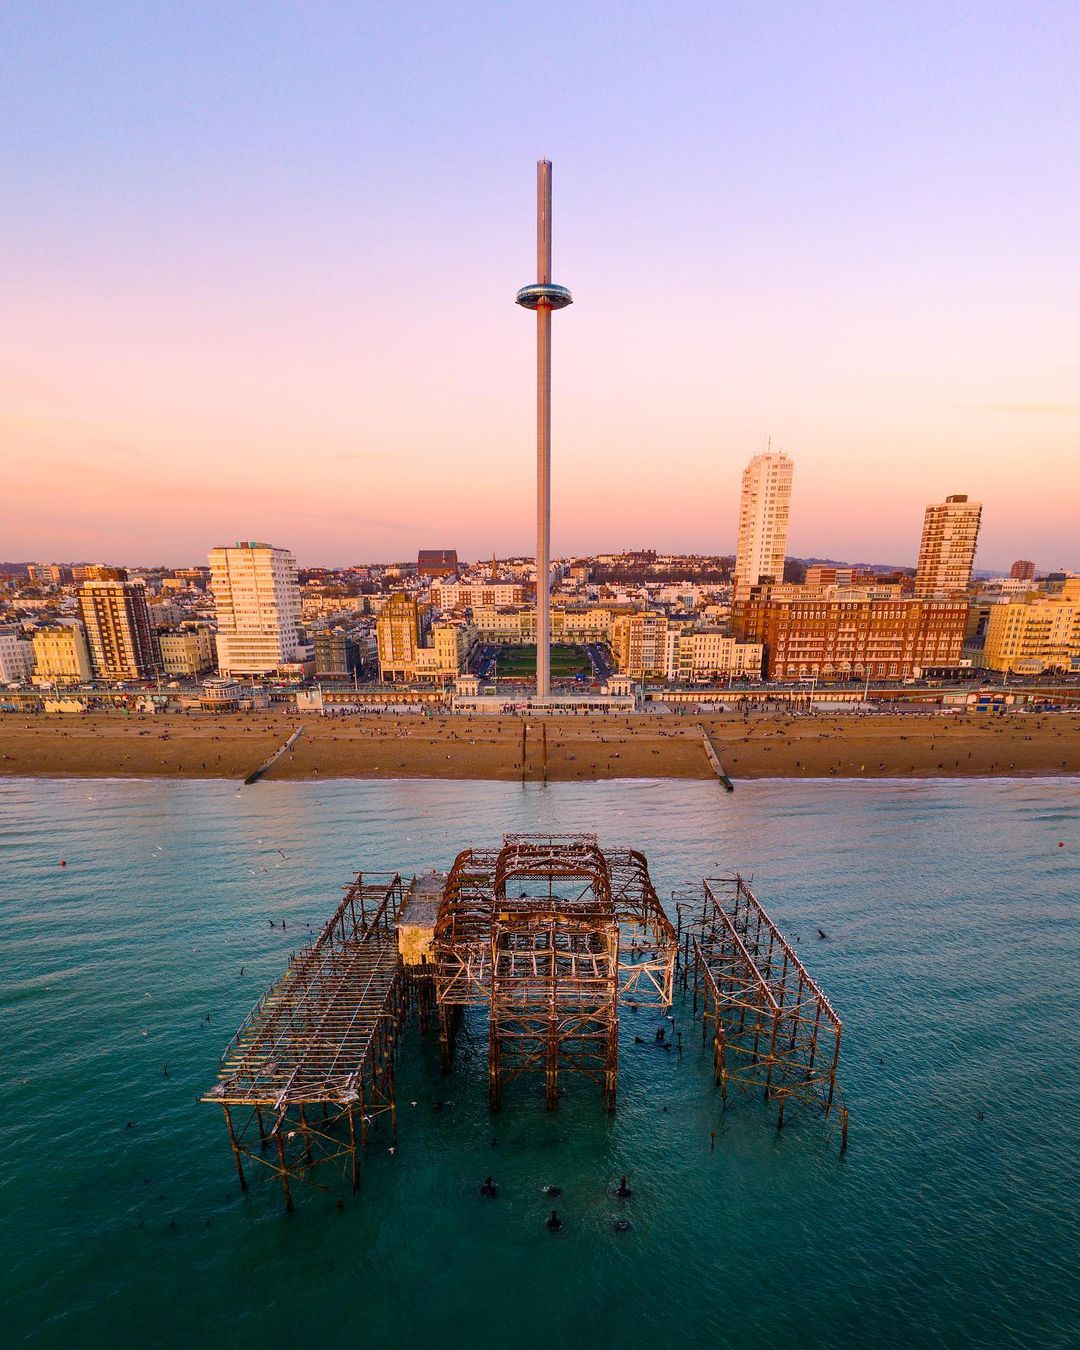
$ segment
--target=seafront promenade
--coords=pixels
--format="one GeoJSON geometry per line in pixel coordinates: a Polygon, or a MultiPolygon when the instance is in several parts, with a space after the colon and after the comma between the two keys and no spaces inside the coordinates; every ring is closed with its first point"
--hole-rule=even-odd
{"type": "Polygon", "coordinates": [[[0,722],[0,775],[221,777],[242,780],[269,759],[299,725],[305,731],[264,775],[264,781],[335,777],[582,781],[619,778],[707,779],[715,776],[700,733],[706,727],[731,778],[804,777],[876,778],[1080,774],[1080,714],[796,714],[774,711],[733,712],[699,717],[677,715],[582,717],[567,720],[390,713],[327,717],[299,714],[292,709],[220,716],[208,714],[90,714],[76,717],[6,714],[0,722]]]}

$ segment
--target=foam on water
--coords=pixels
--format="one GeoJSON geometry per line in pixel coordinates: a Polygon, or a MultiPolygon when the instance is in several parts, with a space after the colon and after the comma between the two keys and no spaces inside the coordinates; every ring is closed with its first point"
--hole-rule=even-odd
{"type": "Polygon", "coordinates": [[[243,1343],[299,1337],[359,1346],[530,1347],[640,1341],[682,1346],[1062,1346],[1079,1344],[1080,1050],[1080,787],[1075,780],[740,784],[732,797],[702,782],[515,785],[464,782],[266,783],[240,792],[225,782],[0,780],[0,865],[3,926],[0,1229],[6,1336],[40,1345],[243,1343]],[[436,1051],[411,1028],[399,1066],[399,1150],[375,1136],[357,1200],[301,1190],[295,1217],[285,1220],[274,1179],[258,1177],[241,1199],[219,1114],[193,1100],[213,1079],[223,1043],[311,926],[317,929],[355,868],[421,870],[510,830],[586,829],[645,850],[660,894],[703,874],[740,869],[802,953],[846,1023],[841,1074],[852,1116],[851,1147],[843,1160],[819,1123],[802,1119],[778,1137],[763,1106],[741,1099],[723,1116],[686,1009],[677,1008],[684,1058],[632,1043],[651,1019],[623,1014],[619,1112],[605,1117],[595,1091],[568,1091],[558,1113],[544,1113],[541,1087],[514,1086],[500,1116],[487,1112],[482,1027],[461,1038],[454,1074],[440,1078],[436,1051]],[[559,1235],[545,1231],[545,1183],[561,1185],[559,1235]],[[500,1185],[497,1201],[481,1202],[476,1186],[490,1172],[500,1185]],[[623,1171],[635,1190],[629,1203],[610,1194],[623,1171]]]}

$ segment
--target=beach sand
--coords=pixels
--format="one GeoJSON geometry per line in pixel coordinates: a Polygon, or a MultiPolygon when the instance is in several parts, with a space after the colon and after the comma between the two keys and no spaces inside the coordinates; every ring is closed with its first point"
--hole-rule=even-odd
{"type": "Polygon", "coordinates": [[[235,715],[177,714],[4,715],[0,720],[0,774],[17,775],[220,777],[242,779],[260,766],[300,723],[304,734],[267,774],[266,779],[418,777],[512,780],[543,778],[542,727],[547,730],[547,778],[566,781],[631,777],[712,778],[698,723],[708,727],[731,779],[766,777],[922,777],[1080,773],[1080,718],[1073,715],[834,715],[797,716],[761,710],[705,716],[650,715],[540,719],[379,714],[326,718],[277,710],[235,715]],[[522,729],[528,723],[524,776],[522,765],[522,729]]]}

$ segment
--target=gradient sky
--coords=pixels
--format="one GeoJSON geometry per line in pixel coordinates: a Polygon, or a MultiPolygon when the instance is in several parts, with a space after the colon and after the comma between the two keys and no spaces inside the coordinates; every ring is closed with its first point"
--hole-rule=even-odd
{"type": "Polygon", "coordinates": [[[534,319],[513,305],[515,289],[534,278],[534,159],[554,159],[556,276],[577,302],[554,319],[554,552],[635,548],[712,552],[734,548],[739,471],[769,436],[796,460],[789,550],[795,554],[914,563],[924,504],[959,491],[985,502],[978,565],[1004,568],[1016,557],[1080,569],[1080,3],[630,3],[130,4],[9,0],[0,10],[0,557],[199,563],[212,545],[255,537],[293,548],[302,564],[412,557],[419,547],[455,546],[463,556],[532,551],[534,319]]]}

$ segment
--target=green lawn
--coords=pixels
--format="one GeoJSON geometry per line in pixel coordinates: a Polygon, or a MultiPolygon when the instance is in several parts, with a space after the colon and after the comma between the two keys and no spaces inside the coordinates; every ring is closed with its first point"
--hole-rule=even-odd
{"type": "MultiPolygon", "coordinates": [[[[535,677],[536,669],[536,646],[506,646],[499,651],[496,672],[497,676],[522,678],[535,677]]],[[[557,678],[570,678],[579,673],[590,674],[591,668],[588,658],[583,649],[577,646],[556,644],[551,647],[551,675],[557,678]]]]}

